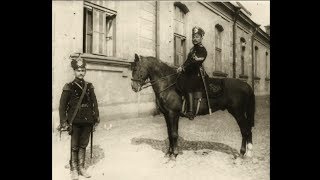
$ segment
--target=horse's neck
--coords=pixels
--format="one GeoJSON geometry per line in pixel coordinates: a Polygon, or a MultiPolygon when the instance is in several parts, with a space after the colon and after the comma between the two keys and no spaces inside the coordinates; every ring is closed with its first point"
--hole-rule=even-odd
{"type": "Polygon", "coordinates": [[[168,80],[172,79],[171,76],[175,74],[175,72],[173,68],[168,66],[166,67],[160,63],[158,64],[156,64],[149,67],[150,71],[149,69],[150,74],[149,72],[150,80],[152,81],[156,81],[161,79],[167,77],[168,80]]]}
{"type": "Polygon", "coordinates": [[[164,90],[175,83],[176,83],[177,76],[175,71],[172,67],[166,66],[160,63],[161,64],[155,64],[149,67],[150,68],[149,71],[150,80],[154,82],[154,85],[152,86],[155,92],[163,91],[164,90]]]}

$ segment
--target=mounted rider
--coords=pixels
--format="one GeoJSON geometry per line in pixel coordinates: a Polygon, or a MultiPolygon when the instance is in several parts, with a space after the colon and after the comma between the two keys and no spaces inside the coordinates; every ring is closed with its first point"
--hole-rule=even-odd
{"type": "Polygon", "coordinates": [[[182,87],[186,94],[187,104],[188,106],[186,115],[190,120],[194,119],[193,104],[194,99],[193,94],[193,92],[200,91],[203,89],[203,84],[200,72],[200,68],[202,68],[202,64],[205,60],[207,56],[207,52],[206,48],[202,45],[202,40],[205,33],[203,29],[197,26],[192,28],[192,42],[194,45],[190,50],[190,51],[184,64],[177,69],[177,72],[181,72],[181,77],[183,80],[182,87]]]}

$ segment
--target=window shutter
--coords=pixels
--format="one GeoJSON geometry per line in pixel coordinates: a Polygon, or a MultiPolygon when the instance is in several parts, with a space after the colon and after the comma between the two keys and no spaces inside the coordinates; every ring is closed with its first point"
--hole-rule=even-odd
{"type": "Polygon", "coordinates": [[[175,65],[179,66],[182,65],[183,59],[183,49],[182,44],[183,46],[182,39],[180,37],[176,36],[175,37],[175,65]]]}
{"type": "Polygon", "coordinates": [[[95,54],[104,54],[105,40],[104,42],[105,32],[104,28],[105,26],[105,14],[104,12],[97,9],[93,8],[93,36],[92,53],[95,54]]]}
{"type": "Polygon", "coordinates": [[[221,49],[217,48],[216,47],[215,56],[215,67],[216,65],[215,70],[218,71],[222,71],[222,67],[220,66],[222,66],[221,59],[221,49]]]}
{"type": "Polygon", "coordinates": [[[106,54],[108,56],[113,56],[114,46],[113,48],[114,42],[114,28],[115,20],[115,16],[107,16],[106,19],[106,34],[105,38],[106,48],[104,48],[105,52],[104,54],[106,54]]]}
{"type": "Polygon", "coordinates": [[[87,53],[92,53],[92,24],[93,26],[92,21],[92,11],[90,9],[86,8],[85,9],[85,34],[84,51],[87,53]]]}

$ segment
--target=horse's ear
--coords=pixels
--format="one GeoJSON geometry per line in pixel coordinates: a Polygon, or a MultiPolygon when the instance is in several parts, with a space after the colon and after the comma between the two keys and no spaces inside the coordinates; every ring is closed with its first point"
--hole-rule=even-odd
{"type": "Polygon", "coordinates": [[[135,60],[133,61],[138,62],[140,59],[139,55],[135,54],[135,60]]]}

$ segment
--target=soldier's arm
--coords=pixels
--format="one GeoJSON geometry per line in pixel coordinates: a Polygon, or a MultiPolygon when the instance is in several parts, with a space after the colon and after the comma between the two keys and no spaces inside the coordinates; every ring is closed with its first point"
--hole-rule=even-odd
{"type": "MultiPolygon", "coordinates": [[[[181,69],[184,69],[189,66],[195,63],[195,61],[192,57],[191,55],[191,59],[188,54],[188,57],[184,63],[183,63],[181,67],[183,68],[181,69]]],[[[193,49],[189,50],[192,51],[192,50],[193,49]]]]}
{"type": "Polygon", "coordinates": [[[205,48],[204,47],[200,47],[202,48],[197,49],[197,51],[193,54],[191,58],[188,58],[182,66],[184,68],[189,67],[187,66],[191,66],[195,64],[202,64],[204,60],[205,60],[207,56],[207,52],[205,48]]]}
{"type": "Polygon", "coordinates": [[[64,85],[63,89],[60,99],[59,109],[60,123],[61,125],[65,125],[67,122],[67,116],[66,112],[68,107],[68,103],[70,99],[70,95],[71,89],[70,90],[69,84],[65,84],[65,87],[64,85]]]}
{"type": "Polygon", "coordinates": [[[200,47],[196,52],[193,57],[193,59],[197,62],[201,62],[201,63],[205,60],[207,56],[207,52],[205,48],[204,47],[200,47]]]}
{"type": "Polygon", "coordinates": [[[99,112],[97,100],[94,90],[94,87],[91,83],[90,88],[90,97],[91,95],[90,99],[91,99],[93,104],[93,108],[95,120],[96,122],[94,123],[100,123],[99,112]]]}
{"type": "Polygon", "coordinates": [[[187,66],[188,67],[196,62],[193,58],[189,58],[183,63],[182,67],[184,70],[187,66]]]}

